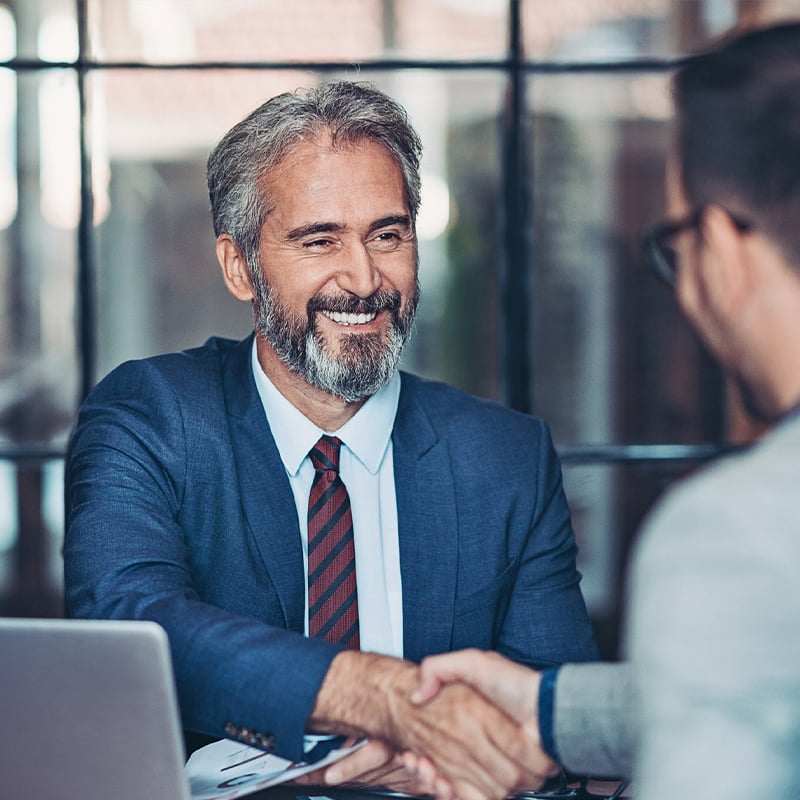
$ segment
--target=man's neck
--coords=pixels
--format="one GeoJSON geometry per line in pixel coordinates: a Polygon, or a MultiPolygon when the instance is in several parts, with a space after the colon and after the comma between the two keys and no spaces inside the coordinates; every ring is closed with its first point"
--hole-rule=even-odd
{"type": "Polygon", "coordinates": [[[780,419],[800,403],[800,276],[777,258],[770,262],[763,258],[759,263],[760,286],[753,292],[746,311],[738,323],[744,331],[739,338],[739,353],[742,377],[768,416],[774,420],[780,419]]]}
{"type": "Polygon", "coordinates": [[[366,402],[366,398],[355,402],[349,402],[337,396],[311,385],[284,364],[270,346],[257,337],[256,343],[258,360],[261,368],[279,392],[309,420],[326,432],[334,432],[348,422],[366,402]]]}

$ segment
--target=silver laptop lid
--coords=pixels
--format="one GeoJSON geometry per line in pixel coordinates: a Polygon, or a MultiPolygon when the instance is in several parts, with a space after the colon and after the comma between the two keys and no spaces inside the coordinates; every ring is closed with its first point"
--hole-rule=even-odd
{"type": "Polygon", "coordinates": [[[183,773],[184,756],[174,682],[166,632],[151,622],[0,619],[0,781],[3,795],[16,800],[189,800],[188,783],[183,773]]]}

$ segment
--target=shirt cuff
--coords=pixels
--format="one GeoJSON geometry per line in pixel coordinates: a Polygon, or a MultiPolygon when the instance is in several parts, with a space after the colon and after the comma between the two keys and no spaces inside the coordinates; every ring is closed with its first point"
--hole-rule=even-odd
{"type": "Polygon", "coordinates": [[[555,685],[559,668],[551,668],[542,671],[538,697],[538,716],[541,744],[546,754],[556,761],[560,761],[556,750],[554,734],[554,703],[555,685]]]}

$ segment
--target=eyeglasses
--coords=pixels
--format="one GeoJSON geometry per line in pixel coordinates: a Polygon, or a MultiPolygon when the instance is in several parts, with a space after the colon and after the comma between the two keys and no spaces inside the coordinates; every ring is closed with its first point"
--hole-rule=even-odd
{"type": "Polygon", "coordinates": [[[513,800],[620,800],[630,784],[630,780],[608,781],[596,781],[587,776],[578,777],[567,773],[562,769],[557,777],[549,779],[539,790],[531,791],[524,791],[513,795],[513,800]],[[596,785],[590,787],[590,781],[596,785]]]}
{"type": "MultiPolygon", "coordinates": [[[[643,241],[643,251],[646,262],[659,278],[670,288],[674,288],[676,282],[678,266],[678,256],[674,241],[675,237],[684,231],[698,228],[702,219],[705,209],[701,207],[684,219],[676,221],[667,221],[653,228],[646,236],[643,241]]],[[[753,224],[729,213],[728,216],[738,231],[743,233],[752,229],[753,224]]]]}

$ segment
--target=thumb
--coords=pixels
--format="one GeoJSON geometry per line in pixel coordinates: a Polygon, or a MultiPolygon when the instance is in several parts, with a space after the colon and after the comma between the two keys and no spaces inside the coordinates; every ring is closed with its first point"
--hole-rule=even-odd
{"type": "Polygon", "coordinates": [[[480,668],[480,659],[475,659],[479,651],[473,649],[468,649],[463,651],[441,654],[427,657],[421,662],[418,672],[418,685],[410,696],[411,702],[417,705],[421,705],[431,700],[439,691],[443,685],[456,682],[464,682],[471,686],[475,686],[472,676],[476,667],[480,668]]]}
{"type": "Polygon", "coordinates": [[[418,682],[409,699],[414,705],[423,705],[433,699],[439,691],[442,685],[442,682],[434,671],[427,669],[424,660],[418,674],[418,682]]]}

